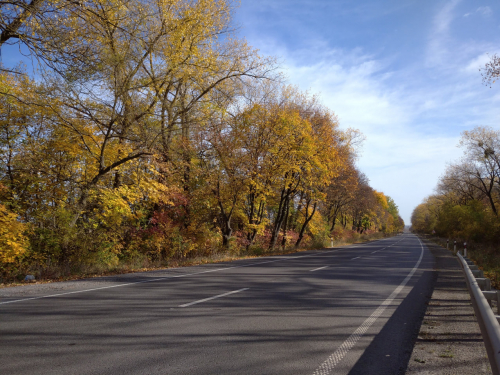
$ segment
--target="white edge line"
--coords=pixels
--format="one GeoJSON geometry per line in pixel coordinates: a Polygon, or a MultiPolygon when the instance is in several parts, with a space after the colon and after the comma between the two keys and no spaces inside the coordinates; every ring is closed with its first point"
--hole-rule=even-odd
{"type": "Polygon", "coordinates": [[[177,306],[180,307],[186,307],[204,302],[215,299],[220,298],[226,296],[244,291],[250,289],[248,288],[244,288],[237,290],[214,296],[207,298],[199,300],[189,303],[177,306]]]}
{"type": "Polygon", "coordinates": [[[324,267],[320,267],[315,269],[310,270],[310,272],[312,272],[327,268],[330,266],[322,266],[324,267]]]}
{"type": "Polygon", "coordinates": [[[418,268],[423,257],[424,249],[420,239],[417,238],[421,246],[421,253],[417,262],[413,268],[403,281],[379,307],[356,329],[342,345],[319,366],[313,374],[314,375],[329,375],[336,366],[344,357],[348,352],[366,332],[391,303],[406,285],[418,268]]]}

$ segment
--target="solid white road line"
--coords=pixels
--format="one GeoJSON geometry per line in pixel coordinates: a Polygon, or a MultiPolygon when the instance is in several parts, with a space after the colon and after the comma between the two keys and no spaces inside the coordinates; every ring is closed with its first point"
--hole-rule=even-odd
{"type": "Polygon", "coordinates": [[[361,256],[359,256],[357,257],[350,259],[353,260],[361,258],[361,256]]]}
{"type": "Polygon", "coordinates": [[[328,357],[326,361],[321,364],[312,375],[329,375],[339,362],[343,359],[350,349],[352,349],[357,342],[391,303],[406,285],[418,268],[423,257],[424,249],[422,244],[418,238],[421,246],[421,253],[419,258],[413,269],[410,272],[403,281],[391,294],[354,332],[332,355],[328,357]]]}
{"type": "Polygon", "coordinates": [[[205,302],[211,300],[219,298],[226,296],[244,291],[250,289],[248,288],[243,288],[241,289],[229,292],[211,297],[199,300],[189,303],[181,305],[178,306],[180,307],[186,307],[197,304],[205,302]]]}
{"type": "Polygon", "coordinates": [[[310,272],[312,272],[324,269],[330,267],[328,266],[324,266],[322,267],[310,270],[310,272]]]}

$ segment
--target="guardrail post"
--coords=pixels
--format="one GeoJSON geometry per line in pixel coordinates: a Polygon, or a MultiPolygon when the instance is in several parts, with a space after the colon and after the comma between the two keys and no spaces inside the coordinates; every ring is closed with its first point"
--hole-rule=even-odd
{"type": "Polygon", "coordinates": [[[485,297],[489,304],[492,309],[492,305],[491,301],[495,300],[496,302],[497,300],[497,311],[498,309],[498,295],[497,291],[483,291],[483,296],[485,297]]]}
{"type": "MultiPolygon", "coordinates": [[[[478,284],[478,285],[482,291],[491,291],[491,282],[489,279],[481,277],[476,277],[476,281],[478,284]]],[[[480,272],[482,272],[481,270],[480,272]]]]}
{"type": "Polygon", "coordinates": [[[476,279],[476,282],[479,278],[480,279],[484,278],[484,275],[482,270],[471,270],[471,271],[473,275],[476,279]]]}

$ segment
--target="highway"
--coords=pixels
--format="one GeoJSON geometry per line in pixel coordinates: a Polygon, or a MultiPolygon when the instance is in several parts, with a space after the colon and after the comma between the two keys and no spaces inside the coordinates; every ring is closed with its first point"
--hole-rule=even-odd
{"type": "Polygon", "coordinates": [[[38,285],[0,289],[0,374],[169,374],[303,374],[307,375],[350,374],[386,375],[404,373],[418,329],[435,281],[434,258],[415,235],[405,234],[390,238],[339,248],[302,252],[282,256],[268,257],[87,280],[42,287],[38,285]]]}

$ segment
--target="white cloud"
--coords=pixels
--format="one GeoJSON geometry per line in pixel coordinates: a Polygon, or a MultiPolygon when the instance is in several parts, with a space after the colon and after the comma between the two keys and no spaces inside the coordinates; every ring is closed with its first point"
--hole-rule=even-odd
{"type": "Polygon", "coordinates": [[[487,17],[488,16],[492,15],[492,9],[488,6],[482,6],[477,9],[476,12],[482,15],[487,17]]]}

